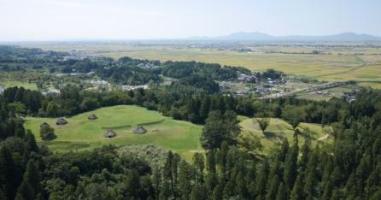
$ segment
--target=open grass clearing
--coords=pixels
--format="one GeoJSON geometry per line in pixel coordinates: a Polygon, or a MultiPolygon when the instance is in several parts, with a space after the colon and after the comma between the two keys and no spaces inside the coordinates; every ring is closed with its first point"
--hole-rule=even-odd
{"type": "Polygon", "coordinates": [[[16,87],[24,87],[25,89],[36,90],[37,90],[37,85],[34,83],[30,83],[21,81],[11,80],[0,80],[0,86],[5,87],[3,88],[16,87]]]}
{"type": "Polygon", "coordinates": [[[176,152],[188,159],[191,158],[194,152],[202,151],[199,138],[201,133],[202,127],[188,122],[175,120],[171,118],[163,116],[159,113],[155,111],[151,111],[137,106],[124,105],[122,106],[117,106],[101,108],[91,112],[84,113],[67,118],[68,124],[61,126],[55,125],[56,118],[38,118],[26,117],[25,127],[32,130],[36,137],[38,142],[46,144],[55,152],[61,152],[87,150],[106,145],[111,144],[119,146],[127,145],[148,144],[153,144],[176,152]],[[41,141],[39,134],[39,127],[43,122],[47,122],[55,129],[56,139],[48,142],[41,141]],[[118,127],[114,130],[118,136],[109,139],[104,137],[105,127],[118,127]],[[147,124],[143,126],[148,131],[144,134],[136,134],[131,130],[140,124],[147,124]],[[99,119],[91,121],[86,117],[93,112],[99,119]]]}
{"type": "MultiPolygon", "coordinates": [[[[263,147],[262,153],[267,154],[275,149],[279,148],[282,141],[285,139],[287,139],[291,145],[294,140],[294,131],[292,128],[292,126],[285,121],[281,119],[275,118],[270,118],[270,123],[264,134],[262,132],[255,118],[250,118],[239,122],[242,130],[241,135],[242,133],[244,137],[246,133],[247,134],[253,135],[260,139],[261,143],[263,147]]],[[[318,143],[330,143],[332,140],[330,133],[332,132],[332,128],[327,126],[323,128],[320,124],[306,123],[301,123],[298,128],[302,133],[299,139],[299,145],[303,145],[305,140],[307,137],[311,139],[312,145],[316,145],[318,143]]]]}

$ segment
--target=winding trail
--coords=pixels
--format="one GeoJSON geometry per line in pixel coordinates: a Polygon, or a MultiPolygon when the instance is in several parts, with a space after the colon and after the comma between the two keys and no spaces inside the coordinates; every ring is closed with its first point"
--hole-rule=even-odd
{"type": "Polygon", "coordinates": [[[328,139],[329,138],[329,134],[327,134],[317,139],[318,141],[322,141],[328,139]]]}

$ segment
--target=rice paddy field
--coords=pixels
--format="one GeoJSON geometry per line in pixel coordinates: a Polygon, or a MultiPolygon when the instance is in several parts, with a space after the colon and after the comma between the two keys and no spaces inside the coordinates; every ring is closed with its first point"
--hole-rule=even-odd
{"type": "Polygon", "coordinates": [[[241,52],[232,50],[228,48],[204,48],[188,47],[172,45],[145,45],[112,42],[108,43],[62,43],[22,44],[28,47],[39,47],[47,50],[68,51],[74,50],[96,56],[108,56],[116,59],[125,56],[136,58],[158,60],[165,61],[169,60],[184,61],[196,61],[212,63],[218,63],[223,65],[242,66],[255,71],[262,71],[271,68],[282,71],[288,74],[307,77],[323,81],[342,81],[353,80],[358,81],[360,85],[381,88],[381,47],[353,46],[347,46],[319,45],[312,47],[285,45],[263,45],[255,46],[253,52],[241,52]],[[309,54],[315,48],[322,52],[321,54],[309,54]]]}
{"type": "MultiPolygon", "coordinates": [[[[262,132],[255,118],[246,118],[241,121],[240,125],[242,129],[242,134],[247,134],[257,136],[260,140],[263,147],[262,152],[263,154],[267,154],[275,149],[279,148],[282,141],[285,139],[287,139],[291,145],[294,137],[294,132],[291,125],[285,121],[281,119],[275,118],[270,118],[270,123],[268,127],[265,131],[265,133],[262,132]]],[[[307,137],[311,139],[311,144],[315,145],[318,143],[327,144],[332,142],[332,138],[330,135],[332,132],[332,128],[327,126],[323,127],[319,124],[305,123],[301,123],[298,128],[302,133],[299,139],[299,145],[303,145],[305,140],[307,137]]]]}
{"type": "Polygon", "coordinates": [[[91,112],[83,113],[66,119],[69,124],[57,126],[55,118],[36,118],[30,117],[26,118],[25,127],[31,130],[36,137],[38,142],[45,144],[54,152],[62,152],[88,150],[105,145],[112,144],[117,146],[128,145],[153,144],[169,150],[175,151],[184,157],[190,159],[194,152],[202,151],[199,139],[203,127],[188,122],[175,120],[163,116],[159,113],[155,111],[150,111],[142,107],[126,105],[101,108],[91,112]],[[56,139],[46,142],[42,141],[39,134],[39,127],[44,121],[55,129],[56,139]],[[148,131],[144,134],[136,134],[132,130],[141,124],[148,131]],[[107,129],[112,129],[117,135],[113,138],[105,138],[104,135],[107,129]],[[92,121],[87,118],[90,114],[94,114],[99,118],[92,121]]]}
{"type": "Polygon", "coordinates": [[[223,65],[242,66],[255,71],[263,71],[270,68],[282,71],[288,74],[307,77],[323,81],[342,81],[353,80],[358,81],[363,85],[381,88],[381,55],[377,56],[366,56],[330,54],[324,55],[300,54],[268,53],[248,52],[244,53],[240,52],[197,49],[163,49],[161,50],[136,50],[123,53],[119,52],[104,53],[103,55],[117,58],[123,55],[127,55],[132,57],[146,59],[158,59],[163,61],[170,60],[186,61],[193,60],[211,63],[218,63],[223,65]]]}

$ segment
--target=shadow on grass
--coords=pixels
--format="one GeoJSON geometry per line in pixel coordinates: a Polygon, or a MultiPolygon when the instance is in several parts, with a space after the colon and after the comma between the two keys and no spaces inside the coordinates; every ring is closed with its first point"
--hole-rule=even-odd
{"type": "Polygon", "coordinates": [[[85,149],[90,147],[90,144],[82,142],[78,142],[62,141],[50,141],[48,142],[44,142],[44,144],[48,145],[51,150],[61,152],[74,151],[82,149],[85,149]]]}
{"type": "Polygon", "coordinates": [[[276,140],[283,140],[284,138],[285,137],[276,134],[272,132],[266,131],[263,133],[264,135],[267,139],[276,140]]]}

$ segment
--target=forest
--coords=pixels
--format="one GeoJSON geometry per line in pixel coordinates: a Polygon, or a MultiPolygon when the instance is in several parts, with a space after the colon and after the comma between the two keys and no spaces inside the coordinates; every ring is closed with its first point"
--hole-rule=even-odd
{"type": "MultiPolygon", "coordinates": [[[[161,65],[159,69],[137,69],[136,65],[142,61],[125,58],[116,61],[104,58],[100,59],[110,64],[106,67],[98,62],[87,60],[73,61],[76,71],[83,72],[94,71],[115,81],[138,81],[151,80],[151,76],[160,78],[159,74],[181,79],[180,81],[167,86],[150,89],[139,89],[126,92],[122,91],[99,92],[95,91],[84,91],[74,85],[67,85],[56,95],[44,95],[40,92],[18,87],[7,88],[0,96],[0,199],[63,199],[190,199],[194,200],[209,199],[215,200],[228,199],[288,200],[319,199],[329,200],[354,199],[363,199],[376,200],[381,199],[381,93],[377,90],[365,88],[357,93],[355,101],[349,102],[344,98],[334,98],[328,101],[315,101],[298,99],[290,97],[273,100],[261,100],[249,95],[243,96],[220,94],[213,81],[235,78],[236,70],[246,74],[246,70],[191,62],[173,64],[172,62],[160,64],[155,61],[144,61],[156,65],[161,65]],[[23,122],[24,116],[41,116],[52,117],[69,116],[110,105],[136,105],[160,112],[167,116],[203,125],[203,131],[200,139],[204,152],[195,153],[191,163],[170,150],[162,164],[154,165],[137,157],[132,153],[121,155],[116,146],[106,146],[94,150],[59,154],[50,151],[48,147],[38,144],[29,130],[25,130],[23,122]],[[283,119],[291,124],[295,132],[293,141],[284,140],[277,150],[264,157],[253,154],[240,147],[237,138],[240,133],[238,116],[257,117],[275,117],[283,119]],[[299,139],[303,133],[297,127],[302,121],[333,126],[333,144],[312,146],[308,140],[301,145],[299,139]],[[127,72],[129,68],[145,71],[137,78],[127,72]],[[116,70],[113,76],[106,72],[116,70]],[[79,63],[89,62],[81,68],[79,63]]],[[[33,70],[19,66],[41,66],[49,70],[74,70],[66,68],[69,61],[59,61],[60,53],[42,51],[34,49],[20,51],[4,47],[0,56],[1,70],[33,70]]],[[[278,73],[271,73],[264,76],[282,76],[278,73]]]]}

